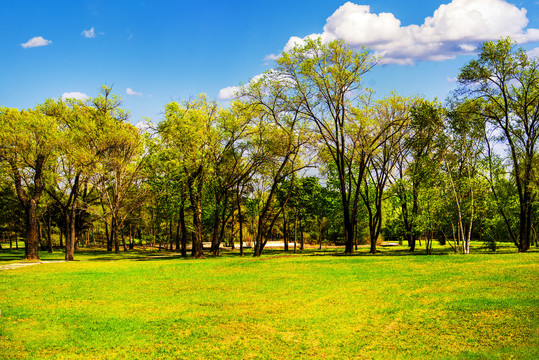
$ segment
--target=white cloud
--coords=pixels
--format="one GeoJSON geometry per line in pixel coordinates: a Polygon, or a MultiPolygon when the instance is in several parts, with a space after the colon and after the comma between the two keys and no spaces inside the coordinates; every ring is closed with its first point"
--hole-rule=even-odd
{"type": "Polygon", "coordinates": [[[240,87],[236,86],[230,86],[220,90],[218,94],[218,98],[221,100],[231,100],[235,98],[237,93],[240,89],[240,87]]]}
{"type": "Polygon", "coordinates": [[[68,92],[62,94],[61,98],[65,100],[70,98],[80,100],[84,100],[88,98],[89,98],[89,96],[83,93],[79,92],[68,92]]]}
{"type": "Polygon", "coordinates": [[[527,51],[528,56],[534,58],[539,59],[539,47],[537,47],[533,49],[527,51]]]}
{"type": "Polygon", "coordinates": [[[458,81],[457,77],[446,77],[446,81],[449,83],[456,83],[458,81]]]}
{"type": "Polygon", "coordinates": [[[84,31],[80,34],[86,38],[95,38],[96,36],[95,30],[94,27],[92,27],[88,30],[82,30],[84,31]]]}
{"type": "Polygon", "coordinates": [[[142,96],[143,96],[143,93],[137,92],[130,88],[127,88],[126,91],[127,95],[142,96]]]}
{"type": "MultiPolygon", "coordinates": [[[[348,1],[339,8],[328,18],[321,34],[313,34],[306,37],[321,36],[324,42],[340,38],[357,50],[364,45],[374,50],[376,55],[382,55],[385,63],[412,64],[419,60],[429,61],[441,61],[454,58],[459,55],[473,53],[481,42],[508,36],[520,43],[539,41],[539,29],[526,29],[528,22],[526,9],[521,9],[503,0],[454,0],[448,4],[442,4],[431,17],[427,17],[421,25],[402,26],[400,20],[390,13],[371,14],[369,5],[358,5],[348,1]]],[[[290,50],[295,45],[305,40],[293,35],[284,47],[284,51],[290,50]]]]}
{"type": "Polygon", "coordinates": [[[51,44],[52,44],[52,41],[51,40],[47,40],[40,36],[38,36],[32,38],[25,43],[23,43],[20,45],[24,48],[30,48],[44,46],[51,44]]]}

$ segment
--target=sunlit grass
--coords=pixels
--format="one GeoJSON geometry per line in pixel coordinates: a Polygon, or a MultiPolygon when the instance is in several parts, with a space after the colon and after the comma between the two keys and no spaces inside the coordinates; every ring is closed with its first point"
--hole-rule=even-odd
{"type": "MultiPolygon", "coordinates": [[[[538,358],[539,251],[519,254],[509,249],[504,254],[479,253],[468,255],[408,255],[404,248],[383,248],[382,253],[373,256],[360,249],[358,256],[335,256],[334,250],[321,252],[310,250],[296,256],[276,250],[256,259],[227,252],[222,257],[199,260],[182,259],[176,256],[152,258],[147,255],[172,255],[164,252],[134,252],[116,255],[94,250],[79,254],[77,262],[44,264],[0,272],[0,359],[111,359],[238,358],[269,359],[322,358],[414,358],[449,359],[538,358]]],[[[47,255],[41,257],[62,258],[62,253],[47,255]]]]}

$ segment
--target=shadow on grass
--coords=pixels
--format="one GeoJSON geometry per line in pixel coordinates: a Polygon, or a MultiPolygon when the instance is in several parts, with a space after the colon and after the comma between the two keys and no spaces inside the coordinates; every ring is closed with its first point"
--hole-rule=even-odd
{"type": "MultiPolygon", "coordinates": [[[[406,246],[379,246],[377,254],[371,254],[368,247],[361,247],[352,254],[344,254],[344,247],[330,247],[319,249],[312,246],[296,253],[292,250],[286,251],[282,248],[268,248],[264,249],[262,256],[256,259],[265,259],[286,257],[309,256],[364,257],[406,257],[429,256],[447,256],[456,254],[452,247],[444,246],[437,246],[433,248],[431,254],[427,254],[423,247],[411,252],[406,246]]],[[[120,260],[143,261],[193,260],[188,249],[188,256],[184,258],[180,252],[167,250],[145,249],[134,249],[117,253],[108,251],[102,248],[83,248],[75,252],[75,261],[116,261],[120,260]]],[[[471,254],[494,255],[513,254],[517,252],[515,246],[501,245],[495,252],[478,244],[471,249],[471,254]]],[[[0,252],[0,263],[24,261],[24,249],[15,250],[3,249],[0,252]]],[[[222,248],[218,257],[212,256],[209,252],[205,252],[205,259],[209,260],[221,258],[242,258],[239,249],[222,248]]],[[[49,253],[45,251],[40,251],[40,256],[42,261],[64,260],[64,249],[55,249],[55,253],[49,253]]],[[[244,250],[244,259],[253,258],[253,249],[249,248],[244,250]]],[[[527,252],[538,252],[539,248],[533,247],[527,252]]]]}

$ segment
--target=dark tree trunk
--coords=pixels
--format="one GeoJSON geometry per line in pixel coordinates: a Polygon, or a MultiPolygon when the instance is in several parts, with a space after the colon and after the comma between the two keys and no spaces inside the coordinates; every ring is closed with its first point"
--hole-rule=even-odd
{"type": "Polygon", "coordinates": [[[187,231],[185,221],[185,217],[184,204],[183,201],[180,210],[180,215],[181,233],[182,231],[181,240],[181,253],[182,257],[187,257],[187,231]]]}
{"type": "Polygon", "coordinates": [[[62,227],[60,226],[58,226],[59,232],[59,247],[62,248],[64,247],[63,242],[63,234],[62,227]]]}
{"type": "Polygon", "coordinates": [[[52,221],[51,217],[51,213],[49,211],[47,222],[47,234],[49,243],[48,244],[48,251],[49,253],[53,253],[53,242],[52,238],[51,221],[52,221]]]}
{"type": "Polygon", "coordinates": [[[106,217],[104,221],[105,225],[106,241],[106,245],[107,251],[112,251],[112,237],[109,231],[109,225],[107,220],[106,217]]]}
{"type": "Polygon", "coordinates": [[[244,256],[243,239],[243,221],[244,219],[241,210],[241,205],[239,199],[238,201],[238,212],[239,230],[239,234],[240,252],[240,256],[243,257],[244,256]]]}
{"type": "Polygon", "coordinates": [[[300,220],[300,251],[303,251],[304,249],[304,236],[303,221],[301,217],[300,220]]]}
{"type": "Polygon", "coordinates": [[[121,233],[122,244],[123,246],[124,252],[128,251],[127,250],[126,242],[125,239],[124,230],[124,226],[122,226],[121,233]]]}
{"type": "Polygon", "coordinates": [[[114,214],[112,218],[112,234],[114,245],[114,249],[116,254],[119,254],[120,252],[119,233],[118,235],[119,227],[117,216],[117,214],[114,214]]]}
{"type": "Polygon", "coordinates": [[[43,239],[43,231],[41,222],[38,218],[38,239],[39,247],[41,251],[45,251],[46,249],[47,248],[43,239]]]}
{"type": "Polygon", "coordinates": [[[134,245],[132,229],[131,224],[129,226],[129,250],[133,250],[134,249],[134,245]]]}
{"type": "Polygon", "coordinates": [[[294,230],[294,254],[298,253],[297,252],[297,232],[298,222],[297,209],[295,213],[294,230]]]}
{"type": "Polygon", "coordinates": [[[39,260],[38,243],[38,229],[37,206],[37,201],[34,199],[30,199],[27,205],[25,210],[26,214],[26,228],[25,253],[25,260],[39,260]]]}
{"type": "Polygon", "coordinates": [[[177,252],[180,251],[180,243],[181,225],[181,218],[179,215],[177,222],[175,238],[175,249],[177,252]]]}
{"type": "Polygon", "coordinates": [[[288,241],[289,239],[288,226],[286,214],[286,211],[283,211],[283,229],[284,247],[284,251],[287,252],[289,251],[288,241]]]}

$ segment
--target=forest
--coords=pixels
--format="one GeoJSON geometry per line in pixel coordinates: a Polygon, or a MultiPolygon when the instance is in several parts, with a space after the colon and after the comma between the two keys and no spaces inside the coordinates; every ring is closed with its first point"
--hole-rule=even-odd
{"type": "Polygon", "coordinates": [[[494,251],[500,242],[510,242],[522,253],[537,245],[538,179],[537,139],[539,135],[539,63],[509,38],[483,43],[477,56],[460,70],[457,90],[444,100],[402,96],[396,93],[381,96],[364,85],[364,76],[381,61],[367,49],[356,53],[340,40],[325,43],[314,38],[280,55],[271,70],[243,85],[230,105],[225,107],[203,95],[164,105],[163,119],[136,127],[129,122],[129,114],[110,86],[103,86],[96,96],[85,100],[67,99],[48,99],[28,110],[0,106],[0,245],[3,250],[18,248],[20,239],[24,240],[25,260],[39,260],[39,252],[65,248],[65,260],[74,260],[79,248],[97,245],[115,252],[149,246],[178,251],[185,257],[218,256],[223,245],[241,251],[250,246],[258,258],[269,242],[282,241],[285,251],[301,251],[306,246],[336,246],[335,251],[351,254],[365,243],[374,254],[382,241],[400,242],[414,252],[418,243],[424,243],[428,254],[434,242],[449,244],[456,253],[468,254],[473,240],[494,251]]]}

